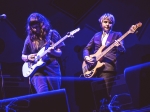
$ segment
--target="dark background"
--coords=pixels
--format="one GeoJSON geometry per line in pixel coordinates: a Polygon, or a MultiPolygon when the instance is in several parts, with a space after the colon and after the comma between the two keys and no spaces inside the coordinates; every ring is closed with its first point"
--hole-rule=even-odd
{"type": "MultiPolygon", "coordinates": [[[[81,68],[83,59],[82,56],[82,50],[92,37],[95,33],[101,30],[99,24],[98,20],[101,15],[105,13],[112,13],[116,20],[113,30],[120,31],[124,34],[132,25],[142,21],[142,27],[138,29],[138,34],[129,34],[124,40],[126,49],[126,53],[120,56],[118,62],[118,75],[124,73],[125,68],[146,62],[150,61],[150,25],[150,0],[0,0],[0,14],[6,14],[8,18],[0,20],[0,61],[3,75],[13,77],[22,77],[22,66],[23,62],[21,59],[21,54],[23,46],[24,40],[26,37],[25,27],[27,18],[31,13],[36,12],[40,13],[47,17],[50,21],[54,29],[58,31],[62,37],[66,35],[66,33],[80,27],[81,29],[75,36],[74,38],[65,40],[66,47],[63,50],[63,54],[60,61],[62,72],[62,77],[78,77],[83,73],[81,68]]],[[[62,86],[68,88],[70,106],[72,110],[76,110],[75,102],[71,100],[71,97],[74,96],[74,90],[72,90],[75,84],[71,81],[69,85],[65,84],[62,86]]]]}

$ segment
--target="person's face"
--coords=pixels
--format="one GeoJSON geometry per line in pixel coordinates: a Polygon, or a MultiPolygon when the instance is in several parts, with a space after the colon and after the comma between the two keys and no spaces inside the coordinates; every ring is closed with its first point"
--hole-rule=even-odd
{"type": "Polygon", "coordinates": [[[30,26],[32,31],[37,34],[40,34],[40,23],[36,21],[32,21],[31,23],[30,21],[30,26]]]}
{"type": "Polygon", "coordinates": [[[110,20],[106,18],[106,19],[103,20],[101,24],[101,27],[103,31],[108,32],[112,29],[113,24],[110,20]]]}

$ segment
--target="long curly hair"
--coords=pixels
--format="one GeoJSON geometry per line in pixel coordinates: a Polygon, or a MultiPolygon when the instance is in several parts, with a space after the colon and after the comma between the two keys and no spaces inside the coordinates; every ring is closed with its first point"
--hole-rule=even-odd
{"type": "Polygon", "coordinates": [[[39,40],[39,38],[42,38],[42,40],[47,41],[48,37],[48,34],[51,28],[50,22],[49,22],[47,18],[45,18],[42,14],[38,13],[34,13],[30,14],[29,18],[28,16],[26,27],[27,37],[30,38],[31,42],[33,42],[35,40],[39,40]],[[31,25],[34,23],[39,24],[40,28],[40,35],[37,36],[33,31],[31,27],[31,25]]]}

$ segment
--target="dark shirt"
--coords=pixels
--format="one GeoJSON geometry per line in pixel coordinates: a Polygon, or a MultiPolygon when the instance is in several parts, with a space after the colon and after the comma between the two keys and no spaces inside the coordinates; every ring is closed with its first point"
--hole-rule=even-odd
{"type": "MultiPolygon", "coordinates": [[[[58,68],[60,68],[59,64],[57,60],[57,57],[54,56],[48,53],[49,54],[45,55],[43,60],[45,61],[46,59],[46,66],[43,67],[40,72],[42,71],[45,75],[45,73],[50,75],[50,74],[52,75],[59,74],[60,76],[61,72],[60,74],[60,69],[58,68]]],[[[41,48],[45,47],[45,42],[43,40],[39,41],[39,45],[38,49],[34,48],[34,47],[30,40],[29,39],[31,38],[27,37],[25,41],[24,46],[22,52],[22,54],[27,55],[37,53],[39,52],[41,48]]],[[[51,39],[51,43],[56,43],[59,39],[60,41],[61,37],[57,31],[56,30],[52,30],[51,38],[50,36],[49,38],[51,39]]],[[[59,48],[63,48],[61,47],[65,46],[64,42],[62,42],[56,47],[59,48]]]]}

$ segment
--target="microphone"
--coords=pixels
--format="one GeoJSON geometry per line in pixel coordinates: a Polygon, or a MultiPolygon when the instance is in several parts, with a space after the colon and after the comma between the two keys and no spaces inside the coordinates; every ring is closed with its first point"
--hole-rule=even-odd
{"type": "Polygon", "coordinates": [[[1,16],[0,14],[0,19],[6,19],[6,14],[2,14],[1,16]]]}

